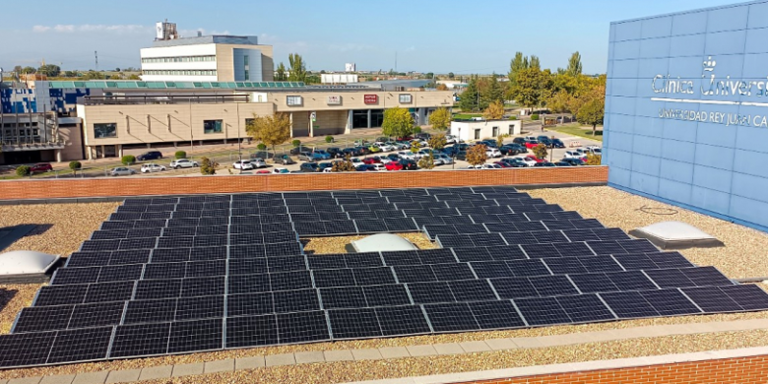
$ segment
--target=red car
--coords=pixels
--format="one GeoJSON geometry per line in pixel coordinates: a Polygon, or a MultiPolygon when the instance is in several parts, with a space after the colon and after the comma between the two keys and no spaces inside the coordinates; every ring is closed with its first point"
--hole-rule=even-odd
{"type": "Polygon", "coordinates": [[[403,170],[404,167],[403,166],[400,162],[394,162],[394,161],[386,164],[385,166],[388,172],[389,171],[398,171],[403,170]]]}
{"type": "Polygon", "coordinates": [[[30,172],[33,173],[41,173],[51,171],[53,170],[51,164],[47,163],[39,163],[30,167],[30,172]]]}
{"type": "Polygon", "coordinates": [[[532,160],[536,162],[537,163],[539,163],[548,162],[544,159],[540,159],[534,156],[526,156],[525,159],[530,160],[532,160]]]}
{"type": "Polygon", "coordinates": [[[496,164],[502,167],[503,168],[508,168],[512,167],[511,165],[505,162],[499,161],[495,162],[492,164],[496,164]]]}
{"type": "Polygon", "coordinates": [[[380,157],[376,156],[371,157],[365,158],[363,160],[364,165],[365,164],[370,165],[382,162],[380,157]]]}
{"type": "Polygon", "coordinates": [[[534,140],[529,140],[525,142],[525,147],[529,149],[535,148],[535,147],[539,145],[539,142],[534,140]]]}

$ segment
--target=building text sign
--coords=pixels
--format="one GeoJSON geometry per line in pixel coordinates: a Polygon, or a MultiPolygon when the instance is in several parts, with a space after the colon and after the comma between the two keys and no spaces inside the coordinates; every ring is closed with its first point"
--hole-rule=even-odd
{"type": "Polygon", "coordinates": [[[374,94],[367,94],[365,95],[364,96],[364,104],[370,105],[371,104],[377,104],[378,102],[378,95],[374,94]]]}
{"type": "Polygon", "coordinates": [[[341,96],[339,95],[329,95],[331,96],[327,96],[327,105],[341,105],[341,96]]]}
{"type": "Polygon", "coordinates": [[[287,106],[302,106],[303,104],[303,100],[302,96],[296,96],[287,96],[286,98],[286,102],[287,106]]]}
{"type": "Polygon", "coordinates": [[[720,124],[727,126],[751,126],[768,128],[768,110],[763,114],[751,114],[735,113],[731,111],[722,111],[700,110],[700,105],[729,106],[768,107],[768,102],[760,102],[760,98],[768,98],[768,79],[756,80],[744,80],[734,79],[729,76],[719,77],[715,72],[717,62],[711,55],[703,61],[701,81],[670,75],[656,75],[652,80],[651,86],[654,93],[658,97],[651,97],[652,101],[666,103],[665,107],[659,108],[658,117],[664,119],[701,122],[720,124]],[[685,105],[697,105],[689,107],[685,105]]]}
{"type": "Polygon", "coordinates": [[[408,104],[412,103],[412,95],[410,94],[400,94],[399,97],[399,102],[402,104],[408,104]]]}

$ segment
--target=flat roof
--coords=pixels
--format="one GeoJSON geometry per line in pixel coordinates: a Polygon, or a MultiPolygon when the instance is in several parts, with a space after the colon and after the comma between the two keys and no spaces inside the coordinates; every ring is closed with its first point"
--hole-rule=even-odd
{"type": "Polygon", "coordinates": [[[109,80],[93,80],[89,81],[52,81],[48,82],[50,88],[61,89],[80,89],[84,88],[89,89],[241,89],[245,88],[254,89],[277,89],[300,88],[306,87],[305,83],[301,82],[200,82],[178,81],[144,81],[122,80],[115,81],[109,80]]]}
{"type": "Polygon", "coordinates": [[[706,12],[714,10],[726,9],[730,8],[746,6],[751,6],[751,5],[768,3],[768,0],[757,0],[748,2],[726,5],[695,9],[691,10],[670,13],[630,19],[617,21],[609,23],[612,25],[652,19],[693,13],[706,12]]]}
{"type": "Polygon", "coordinates": [[[258,40],[258,36],[246,36],[224,35],[210,35],[204,36],[185,37],[177,39],[167,40],[154,40],[152,48],[159,47],[164,47],[188,45],[209,44],[222,44],[245,45],[259,45],[258,40]]]}

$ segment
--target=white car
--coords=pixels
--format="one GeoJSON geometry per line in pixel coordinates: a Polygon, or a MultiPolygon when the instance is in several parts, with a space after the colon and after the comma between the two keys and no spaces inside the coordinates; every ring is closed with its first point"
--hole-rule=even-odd
{"type": "Polygon", "coordinates": [[[380,163],[377,163],[373,164],[373,166],[376,171],[387,171],[387,170],[384,164],[380,163]]]}
{"type": "Polygon", "coordinates": [[[118,168],[113,168],[110,172],[111,177],[112,176],[129,176],[137,173],[132,169],[125,167],[116,167],[118,168]]]}
{"type": "Polygon", "coordinates": [[[333,172],[332,168],[326,168],[321,172],[325,173],[329,173],[333,172]]]}
{"type": "Polygon", "coordinates": [[[148,163],[142,165],[141,170],[142,173],[149,173],[165,171],[167,167],[153,163],[148,163]]]}
{"type": "Polygon", "coordinates": [[[497,148],[489,147],[486,150],[486,155],[489,157],[494,158],[498,158],[502,157],[502,155],[500,151],[497,148]]]}
{"type": "Polygon", "coordinates": [[[454,160],[450,157],[444,154],[439,154],[441,155],[436,155],[434,158],[434,164],[437,165],[448,165],[453,164],[454,160]]]}
{"type": "Polygon", "coordinates": [[[576,159],[585,160],[586,158],[586,154],[581,153],[577,151],[566,151],[564,155],[564,158],[569,159],[576,159]]]}
{"type": "Polygon", "coordinates": [[[409,151],[402,151],[397,153],[399,157],[404,159],[416,161],[420,159],[420,156],[409,151]]]}
{"type": "Polygon", "coordinates": [[[251,165],[255,168],[266,168],[267,166],[266,162],[263,159],[259,158],[254,158],[249,161],[251,161],[251,165]]]}
{"type": "Polygon", "coordinates": [[[495,164],[482,164],[482,165],[475,167],[478,169],[499,169],[503,168],[499,165],[495,164]]]}
{"type": "Polygon", "coordinates": [[[529,157],[522,157],[518,159],[520,159],[522,163],[529,167],[534,167],[537,162],[531,158],[529,157]]]}
{"type": "Polygon", "coordinates": [[[393,151],[396,149],[395,147],[389,144],[385,143],[376,143],[373,145],[377,147],[380,149],[384,152],[388,152],[393,151]]]}
{"type": "Polygon", "coordinates": [[[238,169],[245,170],[249,170],[254,169],[254,166],[250,160],[240,160],[233,163],[233,168],[238,169]]]}
{"type": "Polygon", "coordinates": [[[446,142],[446,144],[457,144],[459,143],[459,139],[456,137],[452,135],[447,135],[445,136],[446,142]]]}
{"type": "Polygon", "coordinates": [[[199,167],[199,163],[198,162],[186,159],[178,159],[176,160],[175,160],[170,163],[170,167],[176,169],[182,168],[186,168],[199,167]]]}

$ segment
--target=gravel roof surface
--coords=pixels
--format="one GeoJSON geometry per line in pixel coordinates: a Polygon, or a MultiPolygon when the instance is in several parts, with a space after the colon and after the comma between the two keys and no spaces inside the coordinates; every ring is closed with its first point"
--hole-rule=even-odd
{"type": "MultiPolygon", "coordinates": [[[[146,383],[232,383],[236,382],[327,383],[456,372],[568,362],[768,345],[768,330],[733,333],[691,335],[600,343],[539,349],[379,361],[328,363],[269,368],[251,371],[151,381],[146,383]]],[[[768,276],[768,266],[764,263],[761,252],[768,247],[768,236],[757,231],[625,193],[608,187],[545,189],[527,191],[534,197],[540,197],[565,209],[578,211],[585,217],[595,217],[607,226],[628,230],[660,221],[677,220],[695,225],[726,243],[726,248],[683,250],[683,254],[696,264],[716,266],[730,277],[768,276]]],[[[124,369],[208,361],[231,358],[309,351],[368,348],[471,341],[515,337],[531,337],[595,331],[653,325],[678,324],[768,318],[768,312],[677,317],[489,332],[482,332],[309,344],[221,351],[217,352],[15,370],[0,371],[0,380],[22,377],[124,369]]],[[[70,254],[116,209],[117,203],[46,205],[0,207],[0,227],[28,223],[50,224],[50,226],[16,242],[8,250],[29,249],[64,255],[70,254]]],[[[30,304],[39,285],[0,286],[16,293],[0,312],[0,333],[7,333],[19,309],[30,304]]],[[[318,254],[345,252],[343,246],[357,237],[306,239],[305,248],[318,254]]],[[[435,247],[420,234],[403,234],[421,249],[435,247]]],[[[0,296],[0,304],[4,303],[5,296],[0,296]]]]}
{"type": "Polygon", "coordinates": [[[766,263],[766,250],[768,250],[768,234],[712,217],[662,203],[605,186],[595,187],[526,190],[532,197],[544,198],[549,204],[558,204],[566,210],[576,211],[586,218],[595,218],[608,227],[617,227],[626,231],[663,221],[680,221],[693,225],[723,241],[726,246],[718,248],[696,248],[679,251],[690,261],[700,266],[714,266],[730,278],[768,277],[768,263],[766,263]]]}

